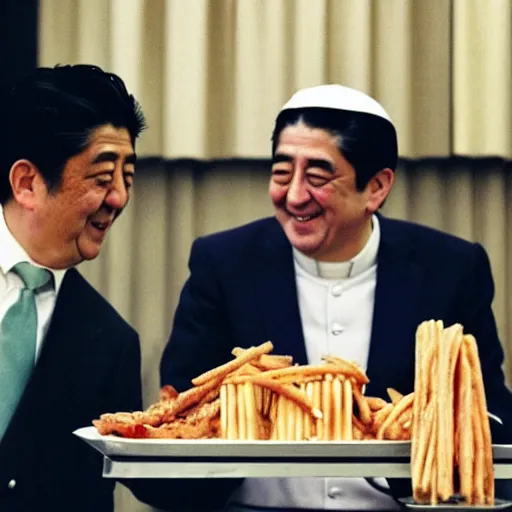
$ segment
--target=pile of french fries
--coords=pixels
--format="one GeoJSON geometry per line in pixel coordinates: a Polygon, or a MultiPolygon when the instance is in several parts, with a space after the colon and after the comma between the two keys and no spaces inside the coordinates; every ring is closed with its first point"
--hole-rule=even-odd
{"type": "MultiPolygon", "coordinates": [[[[315,440],[326,441],[344,441],[370,439],[410,440],[412,413],[412,395],[405,397],[394,390],[389,390],[392,402],[374,397],[365,397],[363,393],[364,386],[370,381],[358,365],[334,356],[324,356],[324,365],[292,365],[291,359],[282,360],[282,356],[266,355],[254,360],[224,378],[220,389],[221,407],[221,437],[228,439],[252,440],[267,439],[290,441],[315,440]]],[[[245,351],[237,347],[232,354],[240,357],[245,351]]]]}
{"type": "Polygon", "coordinates": [[[364,387],[369,381],[363,370],[356,364],[334,356],[325,356],[321,365],[294,365],[291,356],[271,355],[274,346],[270,341],[256,347],[233,349],[234,359],[202,374],[192,380],[193,388],[179,394],[170,386],[163,387],[160,402],[141,412],[105,414],[93,422],[100,433],[136,438],[222,438],[230,440],[335,441],[368,440],[407,440],[411,439],[413,394],[404,396],[395,390],[388,390],[391,401],[364,395],[364,387]]]}
{"type": "Polygon", "coordinates": [[[457,498],[470,505],[494,505],[494,475],[491,436],[481,369],[476,342],[472,335],[464,335],[462,326],[458,323],[444,329],[443,322],[431,320],[421,324],[417,329],[416,345],[413,429],[411,461],[414,502],[433,505],[457,498]]]}

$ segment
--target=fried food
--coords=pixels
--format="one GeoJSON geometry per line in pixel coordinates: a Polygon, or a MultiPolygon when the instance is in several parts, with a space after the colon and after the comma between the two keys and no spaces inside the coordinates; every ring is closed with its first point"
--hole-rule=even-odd
{"type": "Polygon", "coordinates": [[[411,465],[414,500],[418,503],[435,505],[459,498],[469,505],[494,505],[494,473],[490,429],[481,368],[475,339],[469,335],[464,335],[462,326],[458,324],[445,328],[442,322],[430,320],[421,324],[416,331],[416,369],[414,391],[411,465]]]}
{"type": "Polygon", "coordinates": [[[274,345],[269,341],[268,341],[257,347],[252,347],[243,352],[240,356],[222,365],[208,371],[191,380],[194,386],[199,386],[213,380],[221,380],[229,374],[244,365],[256,359],[263,354],[266,354],[272,351],[274,345]]]}
{"type": "Polygon", "coordinates": [[[257,347],[246,348],[235,347],[232,352],[234,359],[193,379],[191,389],[179,394],[172,386],[164,386],[160,393],[160,401],[142,412],[105,414],[93,422],[100,434],[137,438],[207,438],[218,437],[230,440],[253,440],[269,439],[298,441],[309,440],[342,441],[369,439],[378,439],[397,440],[411,439],[411,428],[404,425],[412,420],[412,412],[407,415],[412,396],[405,397],[396,390],[394,397],[402,397],[393,404],[379,397],[365,397],[361,389],[370,381],[358,364],[333,356],[323,356],[324,364],[295,366],[291,357],[271,354],[272,342],[267,342],[257,347]]]}

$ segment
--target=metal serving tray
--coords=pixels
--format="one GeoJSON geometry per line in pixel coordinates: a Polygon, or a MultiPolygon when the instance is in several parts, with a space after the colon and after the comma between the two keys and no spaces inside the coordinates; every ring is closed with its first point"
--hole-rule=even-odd
{"type": "MultiPolygon", "coordinates": [[[[110,478],[199,478],[278,477],[316,476],[321,477],[369,477],[410,478],[410,441],[304,441],[300,442],[272,441],[232,441],[217,439],[185,440],[161,439],[129,439],[112,436],[101,436],[94,427],[84,427],[73,433],[104,455],[103,476],[110,478]]],[[[512,479],[512,445],[493,445],[496,478],[512,479]]]]}

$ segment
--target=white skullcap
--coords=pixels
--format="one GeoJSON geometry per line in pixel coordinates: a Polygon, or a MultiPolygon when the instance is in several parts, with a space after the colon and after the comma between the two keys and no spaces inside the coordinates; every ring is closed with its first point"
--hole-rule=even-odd
{"type": "Polygon", "coordinates": [[[374,99],[362,92],[345,86],[334,84],[328,85],[321,85],[300,90],[294,94],[282,108],[284,110],[303,108],[325,108],[366,113],[381,117],[387,120],[393,124],[391,118],[380,104],[374,99]]]}

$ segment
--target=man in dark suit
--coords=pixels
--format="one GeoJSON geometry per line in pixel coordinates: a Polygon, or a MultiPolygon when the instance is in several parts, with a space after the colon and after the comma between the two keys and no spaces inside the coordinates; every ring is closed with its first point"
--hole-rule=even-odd
{"type": "MultiPolygon", "coordinates": [[[[388,219],[377,213],[392,187],[397,159],[397,140],[394,125],[382,106],[361,92],[333,84],[298,91],[277,116],[273,139],[273,158],[269,192],[275,208],[275,217],[195,240],[190,257],[190,276],[182,291],[170,339],[161,360],[161,384],[171,384],[182,390],[189,387],[191,378],[230,359],[232,347],[257,345],[271,339],[276,354],[290,354],[296,363],[319,363],[322,354],[330,353],[358,362],[366,371],[370,380],[366,394],[385,397],[388,386],[407,394],[413,390],[415,331],[420,322],[430,319],[443,320],[446,326],[459,322],[477,338],[490,411],[500,417],[505,427],[493,423],[494,442],[511,441],[512,396],[505,386],[502,369],[503,355],[491,307],[494,286],[488,259],[483,247],[413,223],[388,219]]],[[[306,479],[258,479],[188,482],[181,483],[196,500],[190,507],[204,510],[222,507],[231,495],[232,510],[285,509],[396,509],[397,502],[362,479],[306,479]]],[[[410,483],[390,482],[395,497],[411,495],[410,483]]]]}
{"type": "Polygon", "coordinates": [[[1,101],[3,134],[0,156],[0,392],[0,511],[112,511],[114,482],[102,478],[102,457],[72,434],[75,429],[88,425],[106,411],[141,410],[140,351],[138,335],[73,267],[83,261],[96,258],[111,226],[128,202],[135,169],[135,141],[144,126],[144,118],[139,106],[118,77],[91,66],[64,66],[51,69],[40,68],[6,89],[1,101]]]}

